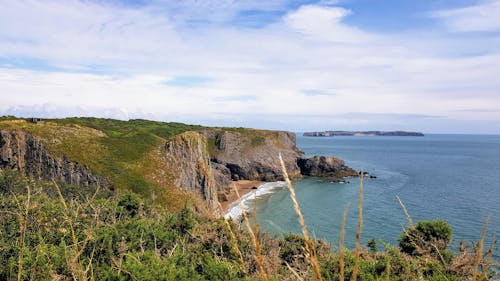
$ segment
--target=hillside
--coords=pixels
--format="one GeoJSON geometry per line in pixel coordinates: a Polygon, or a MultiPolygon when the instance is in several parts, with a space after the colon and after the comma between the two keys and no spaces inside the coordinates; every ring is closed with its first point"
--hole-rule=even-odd
{"type": "Polygon", "coordinates": [[[281,180],[283,176],[275,155],[281,154],[292,177],[306,175],[333,178],[358,174],[338,158],[321,156],[303,158],[295,143],[295,135],[288,132],[233,128],[216,128],[141,120],[120,121],[108,119],[82,118],[55,119],[39,121],[14,118],[0,118],[0,218],[3,223],[0,229],[0,280],[321,280],[337,280],[355,275],[364,280],[471,280],[475,269],[479,267],[479,281],[492,279],[490,250],[483,255],[478,243],[455,254],[446,249],[451,237],[451,229],[441,220],[408,226],[408,232],[403,233],[400,247],[382,244],[384,250],[378,250],[376,241],[369,242],[368,249],[335,251],[333,246],[321,241],[312,241],[318,257],[321,278],[316,275],[309,261],[308,243],[300,235],[286,234],[282,237],[270,237],[253,226],[253,233],[213,215],[220,193],[226,192],[228,183],[236,179],[281,180]],[[360,257],[358,267],[355,260],[356,252],[360,257]]]}
{"type": "Polygon", "coordinates": [[[186,195],[174,187],[174,176],[166,166],[162,155],[165,142],[177,134],[190,130],[200,129],[200,126],[194,126],[177,123],[168,123],[140,120],[123,121],[108,119],[85,118],[48,119],[38,123],[33,123],[23,119],[0,120],[0,130],[7,131],[19,131],[37,137],[52,157],[78,163],[96,175],[108,179],[110,188],[120,191],[130,190],[145,197],[153,197],[160,203],[170,208],[179,209],[186,195]]]}
{"type": "MultiPolygon", "coordinates": [[[[97,185],[120,192],[132,191],[173,210],[178,210],[183,202],[193,198],[193,192],[212,209],[217,208],[219,199],[224,200],[232,180],[276,181],[283,179],[278,155],[282,155],[290,177],[296,178],[306,175],[339,178],[346,176],[356,176],[356,172],[345,166],[342,160],[332,157],[327,161],[320,162],[316,161],[308,162],[322,167],[321,173],[313,174],[305,171],[306,167],[301,166],[302,153],[296,146],[295,134],[283,131],[274,131],[238,128],[210,128],[201,126],[143,120],[120,121],[111,119],[79,118],[33,120],[14,118],[1,118],[0,123],[0,149],[2,161],[0,167],[24,171],[26,175],[49,180],[55,180],[80,186],[97,185]]],[[[192,203],[202,210],[206,205],[196,200],[192,203]]],[[[312,170],[309,164],[306,171],[312,170]]]]}
{"type": "Polygon", "coordinates": [[[26,175],[47,180],[54,180],[81,186],[96,185],[120,192],[132,191],[173,210],[182,208],[182,202],[196,200],[193,204],[203,211],[205,204],[196,198],[206,201],[208,206],[217,207],[218,198],[224,198],[224,194],[228,192],[230,181],[239,179],[272,181],[282,179],[277,156],[282,153],[292,177],[301,177],[300,169],[297,165],[297,159],[302,154],[296,147],[294,134],[286,132],[235,128],[209,128],[201,126],[143,120],[122,121],[109,119],[87,118],[76,118],[33,120],[14,118],[1,118],[0,123],[0,168],[5,168],[23,171],[26,175]]]}
{"type": "MultiPolygon", "coordinates": [[[[477,244],[471,249],[464,246],[462,253],[454,254],[445,248],[452,233],[445,223],[438,221],[438,230],[432,228],[437,222],[426,222],[408,230],[418,234],[422,225],[427,236],[422,236],[416,245],[404,239],[401,248],[374,241],[359,250],[360,256],[359,265],[356,270],[356,252],[346,249],[341,252],[334,246],[321,241],[313,241],[321,272],[321,279],[317,277],[308,261],[309,257],[304,237],[293,234],[286,234],[282,237],[271,237],[259,231],[257,225],[252,229],[258,239],[252,244],[252,235],[232,222],[199,215],[185,204],[179,211],[168,211],[131,192],[125,192],[119,195],[114,192],[92,188],[82,189],[77,186],[50,183],[27,178],[15,171],[0,171],[0,280],[219,280],[351,280],[356,271],[359,280],[387,280],[396,281],[419,280],[472,280],[475,265],[477,244]],[[434,249],[439,246],[439,255],[434,249]],[[257,259],[258,252],[262,259],[257,259]]],[[[478,280],[493,280],[488,250],[484,259],[479,259],[478,280]]]]}

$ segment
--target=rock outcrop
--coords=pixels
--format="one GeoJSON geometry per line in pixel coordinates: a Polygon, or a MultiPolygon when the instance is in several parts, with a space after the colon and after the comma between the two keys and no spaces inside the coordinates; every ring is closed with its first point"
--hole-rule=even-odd
{"type": "MultiPolygon", "coordinates": [[[[232,180],[241,180],[273,181],[284,180],[278,155],[282,156],[290,178],[298,178],[302,176],[318,176],[325,177],[330,180],[356,175],[355,171],[345,166],[343,161],[334,157],[323,157],[303,158],[303,154],[296,146],[295,134],[290,132],[243,129],[208,129],[200,132],[188,131],[173,137],[164,144],[164,158],[166,165],[165,170],[169,175],[169,182],[177,187],[197,193],[211,206],[217,208],[218,202],[224,200],[229,191],[232,180]]],[[[82,186],[95,185],[112,189],[112,183],[108,179],[96,174],[83,164],[64,158],[54,157],[44,145],[41,139],[23,131],[22,130],[0,130],[0,169],[11,169],[20,171],[29,176],[42,179],[61,181],[73,185],[82,186]]]]}
{"type": "Polygon", "coordinates": [[[271,181],[283,180],[281,167],[278,156],[281,154],[286,166],[289,175],[293,178],[301,177],[300,170],[297,164],[296,159],[303,154],[296,148],[295,133],[280,131],[261,131],[257,130],[237,131],[231,131],[215,130],[213,131],[204,131],[204,134],[213,141],[215,148],[211,156],[212,161],[229,169],[232,181],[242,179],[248,180],[271,181]]]}
{"type": "MultiPolygon", "coordinates": [[[[175,182],[176,186],[188,190],[198,193],[213,207],[217,207],[217,188],[214,176],[214,169],[212,169],[209,156],[206,149],[207,143],[205,135],[195,132],[186,132],[176,136],[171,140],[167,142],[165,146],[167,163],[170,167],[176,177],[175,182]]],[[[220,177],[226,172],[220,167],[218,176],[220,177]]]]}
{"type": "Polygon", "coordinates": [[[281,154],[287,167],[288,172],[291,177],[296,178],[301,176],[299,167],[297,165],[297,158],[302,154],[297,148],[295,142],[295,134],[287,132],[273,131],[263,131],[247,129],[241,130],[229,130],[215,129],[199,132],[185,132],[168,141],[165,146],[167,163],[174,172],[176,186],[198,193],[213,207],[217,206],[217,201],[223,201],[230,190],[231,181],[240,179],[266,181],[275,181],[283,179],[281,168],[278,155],[281,154]]]}
{"type": "Polygon", "coordinates": [[[20,171],[29,176],[41,179],[60,181],[71,185],[82,186],[94,185],[108,188],[112,188],[111,183],[105,178],[94,174],[85,166],[65,159],[61,159],[51,156],[47,150],[39,139],[31,135],[21,131],[16,131],[2,130],[0,133],[0,169],[10,169],[20,171]]]}
{"type": "Polygon", "coordinates": [[[309,158],[298,158],[297,163],[300,168],[301,174],[307,176],[314,176],[323,177],[329,181],[339,181],[346,177],[350,176],[354,177],[358,175],[356,171],[346,166],[343,160],[332,156],[316,156],[309,158]]]}

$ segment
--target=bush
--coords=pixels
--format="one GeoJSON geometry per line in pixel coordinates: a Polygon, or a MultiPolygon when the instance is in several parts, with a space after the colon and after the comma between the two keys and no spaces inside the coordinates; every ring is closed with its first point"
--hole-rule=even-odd
{"type": "Polygon", "coordinates": [[[123,208],[125,214],[129,215],[130,217],[134,217],[138,212],[141,206],[142,202],[141,198],[136,194],[132,192],[127,192],[120,196],[118,203],[118,206],[123,208]]]}
{"type": "Polygon", "coordinates": [[[399,240],[399,245],[402,251],[403,252],[414,256],[429,253],[434,254],[444,252],[452,238],[452,230],[449,224],[441,220],[435,220],[431,221],[419,221],[416,226],[409,229],[402,234],[399,240]]]}
{"type": "Polygon", "coordinates": [[[178,215],[177,221],[175,225],[180,234],[183,235],[187,234],[193,227],[195,222],[193,218],[193,216],[190,209],[187,205],[187,202],[185,202],[184,206],[181,210],[178,215]]]}

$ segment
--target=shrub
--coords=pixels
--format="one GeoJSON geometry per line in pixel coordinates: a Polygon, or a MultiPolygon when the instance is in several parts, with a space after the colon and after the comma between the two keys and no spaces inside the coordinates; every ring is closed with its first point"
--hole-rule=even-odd
{"type": "Polygon", "coordinates": [[[193,228],[194,224],[194,220],[190,209],[187,205],[187,202],[185,202],[184,206],[181,210],[178,216],[178,220],[176,225],[181,235],[185,235],[186,234],[193,228]]]}
{"type": "Polygon", "coordinates": [[[125,214],[130,215],[128,216],[134,217],[138,212],[141,206],[142,201],[140,197],[136,194],[132,192],[126,192],[120,196],[118,203],[118,206],[123,208],[125,214]]]}
{"type": "Polygon", "coordinates": [[[414,256],[428,253],[433,254],[444,252],[452,238],[452,230],[449,224],[441,220],[435,220],[431,221],[419,221],[416,226],[412,227],[407,231],[402,234],[399,240],[399,246],[403,252],[414,256]]]}

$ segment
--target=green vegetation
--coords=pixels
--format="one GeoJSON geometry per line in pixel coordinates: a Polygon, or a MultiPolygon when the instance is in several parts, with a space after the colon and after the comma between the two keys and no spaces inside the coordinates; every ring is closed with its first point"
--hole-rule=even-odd
{"type": "Polygon", "coordinates": [[[409,230],[403,233],[399,240],[399,245],[402,251],[410,255],[416,256],[417,255],[431,254],[437,257],[440,255],[446,257],[449,262],[451,257],[451,253],[447,251],[447,247],[452,237],[452,230],[449,224],[440,220],[435,220],[433,221],[419,221],[415,227],[411,226],[409,230]]]}
{"type": "MultiPolygon", "coordinates": [[[[112,183],[115,189],[119,191],[132,191],[146,198],[154,196],[156,202],[179,211],[186,196],[177,190],[174,183],[175,175],[167,166],[163,158],[164,154],[163,149],[166,141],[181,133],[206,129],[204,126],[162,122],[137,119],[126,121],[98,118],[82,118],[44,119],[37,123],[31,122],[30,118],[23,119],[10,116],[0,117],[0,129],[20,130],[38,137],[53,156],[80,163],[90,168],[94,173],[108,178],[112,183]]],[[[224,130],[238,133],[243,136],[242,141],[248,141],[248,147],[254,147],[264,145],[267,138],[275,140],[277,132],[264,130],[252,130],[241,128],[210,128],[215,131],[224,130]]],[[[207,138],[207,150],[210,155],[216,155],[217,149],[214,138],[207,138]]]]}
{"type": "MultiPolygon", "coordinates": [[[[387,245],[381,251],[373,238],[368,244],[369,250],[358,246],[355,251],[348,250],[340,243],[342,251],[334,251],[330,244],[294,234],[287,234],[281,239],[271,237],[259,231],[257,225],[245,232],[232,222],[214,218],[201,212],[202,204],[197,198],[176,188],[173,183],[174,177],[165,165],[163,148],[166,141],[178,134],[204,127],[142,120],[123,121],[108,119],[84,118],[52,119],[37,123],[11,117],[2,117],[0,121],[0,129],[22,130],[41,139],[51,154],[84,164],[98,174],[109,178],[114,185],[116,192],[91,186],[85,188],[30,179],[16,172],[0,170],[0,280],[314,280],[348,280],[355,277],[359,280],[492,280],[491,261],[493,247],[483,253],[484,230],[480,242],[469,247],[462,243],[460,253],[452,253],[446,248],[452,237],[451,227],[443,221],[425,221],[412,225],[401,235],[399,247],[387,245]],[[315,262],[311,262],[311,252],[314,252],[315,262]]],[[[277,132],[235,128],[227,130],[243,134],[251,149],[278,138],[277,132]]],[[[217,149],[214,139],[208,138],[207,151],[213,155],[217,149]]]]}
{"type": "MultiPolygon", "coordinates": [[[[261,276],[255,258],[255,249],[248,233],[240,230],[231,222],[201,216],[191,210],[186,201],[180,211],[169,212],[132,192],[126,192],[119,195],[90,188],[86,189],[32,180],[10,171],[0,171],[0,280],[240,280],[259,280],[261,276]]],[[[369,251],[361,248],[358,280],[470,280],[476,254],[465,250],[444,263],[432,255],[409,255],[396,247],[386,246],[384,251],[369,251]]],[[[301,235],[287,234],[282,240],[270,237],[255,230],[261,252],[264,267],[270,280],[296,280],[298,276],[304,280],[314,279],[314,272],[307,260],[305,239],[301,235]]],[[[321,241],[313,241],[318,258],[322,280],[339,280],[340,265],[339,254],[331,249],[330,245],[321,241]]],[[[344,253],[344,275],[346,281],[352,277],[354,265],[354,252],[346,249],[344,253]]],[[[482,261],[477,280],[490,280],[492,275],[488,268],[486,261],[482,261]]],[[[433,234],[426,239],[434,241],[433,234]]]]}
{"type": "Polygon", "coordinates": [[[52,155],[60,158],[65,157],[72,161],[84,164],[97,174],[108,178],[118,191],[132,191],[144,197],[154,196],[157,202],[173,209],[182,209],[182,203],[187,197],[176,189],[174,183],[174,177],[166,166],[162,152],[163,146],[168,139],[178,134],[192,130],[201,130],[201,126],[141,120],[120,121],[111,119],[87,118],[45,119],[38,124],[32,123],[27,119],[21,119],[6,117],[0,120],[0,129],[21,130],[40,138],[52,155]]]}
{"type": "MultiPolygon", "coordinates": [[[[80,191],[79,197],[69,193],[59,198],[58,186],[52,184],[31,181],[11,172],[1,172],[0,183],[3,188],[0,200],[0,218],[2,222],[0,230],[0,280],[22,280],[219,280],[250,279],[252,271],[244,272],[242,266],[229,245],[227,231],[222,220],[207,219],[195,214],[186,206],[178,213],[172,213],[156,207],[130,191],[118,196],[92,190],[80,191]]],[[[239,233],[238,238],[244,241],[243,233],[239,233]]],[[[69,186],[61,186],[61,192],[69,186]]]]}
{"type": "Polygon", "coordinates": [[[0,121],[7,120],[13,120],[18,119],[14,116],[13,116],[7,115],[9,116],[0,116],[0,121]]]}

